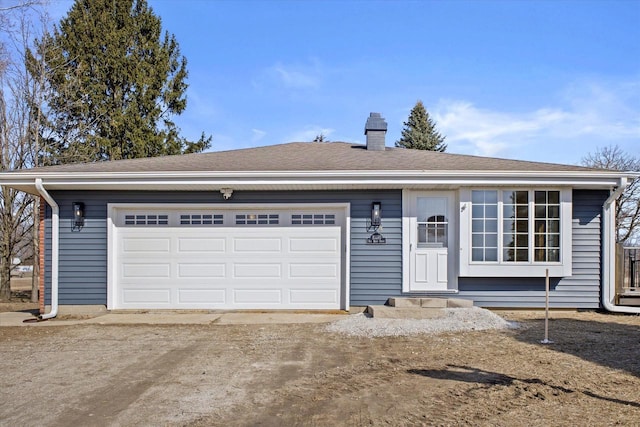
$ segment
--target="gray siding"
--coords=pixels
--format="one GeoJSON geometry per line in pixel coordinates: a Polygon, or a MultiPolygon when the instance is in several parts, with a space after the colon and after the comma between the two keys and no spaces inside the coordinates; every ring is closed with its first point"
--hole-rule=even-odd
{"type": "MultiPolygon", "coordinates": [[[[572,232],[573,245],[572,254],[572,276],[563,278],[551,278],[550,306],[558,308],[600,308],[601,268],[601,216],[603,203],[609,195],[607,191],[573,190],[572,232]]],[[[473,299],[476,305],[490,307],[509,307],[513,308],[544,307],[545,301],[545,278],[459,278],[460,297],[473,299]]]]}
{"type": "MultiPolygon", "coordinates": [[[[327,191],[305,192],[243,192],[237,191],[229,203],[351,203],[350,305],[383,304],[389,297],[402,295],[402,233],[401,228],[402,204],[400,191],[327,191]],[[372,201],[381,201],[383,205],[383,235],[388,239],[385,245],[370,245],[365,242],[370,233],[366,229],[372,201]]],[[[61,209],[59,298],[60,304],[106,304],[107,258],[107,232],[106,225],[107,203],[213,203],[222,200],[219,193],[203,192],[105,192],[52,192],[61,209]],[[71,229],[72,211],[71,204],[76,201],[85,203],[86,217],[85,227],[79,231],[71,229]]],[[[551,306],[559,308],[599,308],[600,298],[601,264],[600,260],[602,204],[608,195],[606,191],[575,190],[573,194],[573,277],[551,279],[551,306]]],[[[474,300],[476,305],[488,307],[544,307],[544,278],[536,278],[459,278],[459,296],[474,300]]],[[[46,257],[45,263],[46,303],[50,304],[51,210],[47,208],[45,249],[46,257]]]]}
{"type": "MultiPolygon", "coordinates": [[[[238,192],[226,203],[351,203],[351,258],[350,263],[351,281],[350,304],[355,305],[378,304],[384,303],[388,297],[400,294],[402,277],[401,246],[401,191],[334,191],[298,192],[238,192]],[[372,245],[365,243],[369,234],[366,229],[372,201],[381,201],[383,209],[383,235],[388,239],[385,245],[372,245]]],[[[223,202],[219,193],[205,192],[78,192],[51,192],[60,207],[60,253],[59,304],[76,305],[89,304],[106,305],[107,279],[107,228],[106,223],[107,203],[208,203],[223,202]],[[85,203],[86,217],[85,225],[80,231],[72,228],[72,202],[81,202],[85,203]]],[[[45,295],[46,303],[50,305],[51,261],[51,211],[47,208],[46,233],[46,290],[45,295]]]]}

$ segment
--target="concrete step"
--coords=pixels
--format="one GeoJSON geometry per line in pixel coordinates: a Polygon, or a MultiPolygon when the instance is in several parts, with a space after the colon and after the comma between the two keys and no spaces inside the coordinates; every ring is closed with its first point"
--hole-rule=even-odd
{"type": "Polygon", "coordinates": [[[378,305],[374,306],[368,306],[367,311],[372,317],[377,318],[404,319],[431,319],[445,317],[446,315],[445,311],[441,308],[404,307],[393,307],[385,305],[378,305]]]}
{"type": "Polygon", "coordinates": [[[397,297],[397,298],[388,298],[388,305],[392,307],[401,308],[415,308],[419,307],[426,308],[468,308],[473,307],[473,301],[459,298],[445,298],[423,297],[397,297]]]}

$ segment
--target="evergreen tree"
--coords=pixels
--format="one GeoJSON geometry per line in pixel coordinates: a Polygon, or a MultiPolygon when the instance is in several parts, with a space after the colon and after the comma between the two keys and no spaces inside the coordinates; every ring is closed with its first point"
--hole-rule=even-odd
{"type": "Polygon", "coordinates": [[[76,0],[69,12],[52,31],[36,41],[35,52],[28,52],[28,63],[44,62],[46,70],[46,100],[43,115],[48,121],[41,127],[43,164],[95,161],[157,156],[201,151],[209,147],[211,139],[203,134],[198,142],[190,142],[180,136],[172,117],[181,114],[186,106],[186,60],[181,54],[175,37],[167,32],[162,33],[161,22],[144,0],[76,0]]]}
{"type": "Polygon", "coordinates": [[[400,140],[396,141],[395,146],[398,147],[444,152],[447,146],[444,142],[446,137],[440,134],[437,130],[434,122],[429,115],[420,99],[411,111],[407,122],[404,122],[404,128],[402,132],[400,140]]]}

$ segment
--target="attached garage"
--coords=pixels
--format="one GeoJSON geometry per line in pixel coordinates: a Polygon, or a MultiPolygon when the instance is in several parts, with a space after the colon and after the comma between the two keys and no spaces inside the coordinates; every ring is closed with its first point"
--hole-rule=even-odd
{"type": "Polygon", "coordinates": [[[347,241],[345,229],[347,206],[266,206],[254,205],[249,207],[188,205],[158,207],[139,205],[110,205],[109,247],[108,308],[113,309],[346,309],[347,282],[345,273],[347,241]]]}

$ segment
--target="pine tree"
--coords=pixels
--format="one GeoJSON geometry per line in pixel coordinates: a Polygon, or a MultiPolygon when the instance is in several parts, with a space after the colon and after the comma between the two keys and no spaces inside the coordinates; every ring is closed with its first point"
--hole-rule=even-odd
{"type": "Polygon", "coordinates": [[[411,111],[407,122],[404,122],[404,127],[401,138],[395,143],[396,147],[444,152],[448,146],[444,142],[446,137],[442,135],[437,131],[436,126],[426,110],[421,100],[419,100],[411,111]]]}
{"type": "Polygon", "coordinates": [[[36,41],[36,50],[29,53],[28,61],[45,63],[47,93],[43,116],[49,118],[41,130],[42,135],[43,163],[48,164],[146,157],[201,151],[209,147],[211,139],[203,134],[198,142],[190,142],[181,137],[172,117],[181,114],[186,108],[186,59],[181,54],[175,37],[167,32],[162,34],[161,21],[144,0],[76,0],[69,12],[52,31],[36,41]]]}

